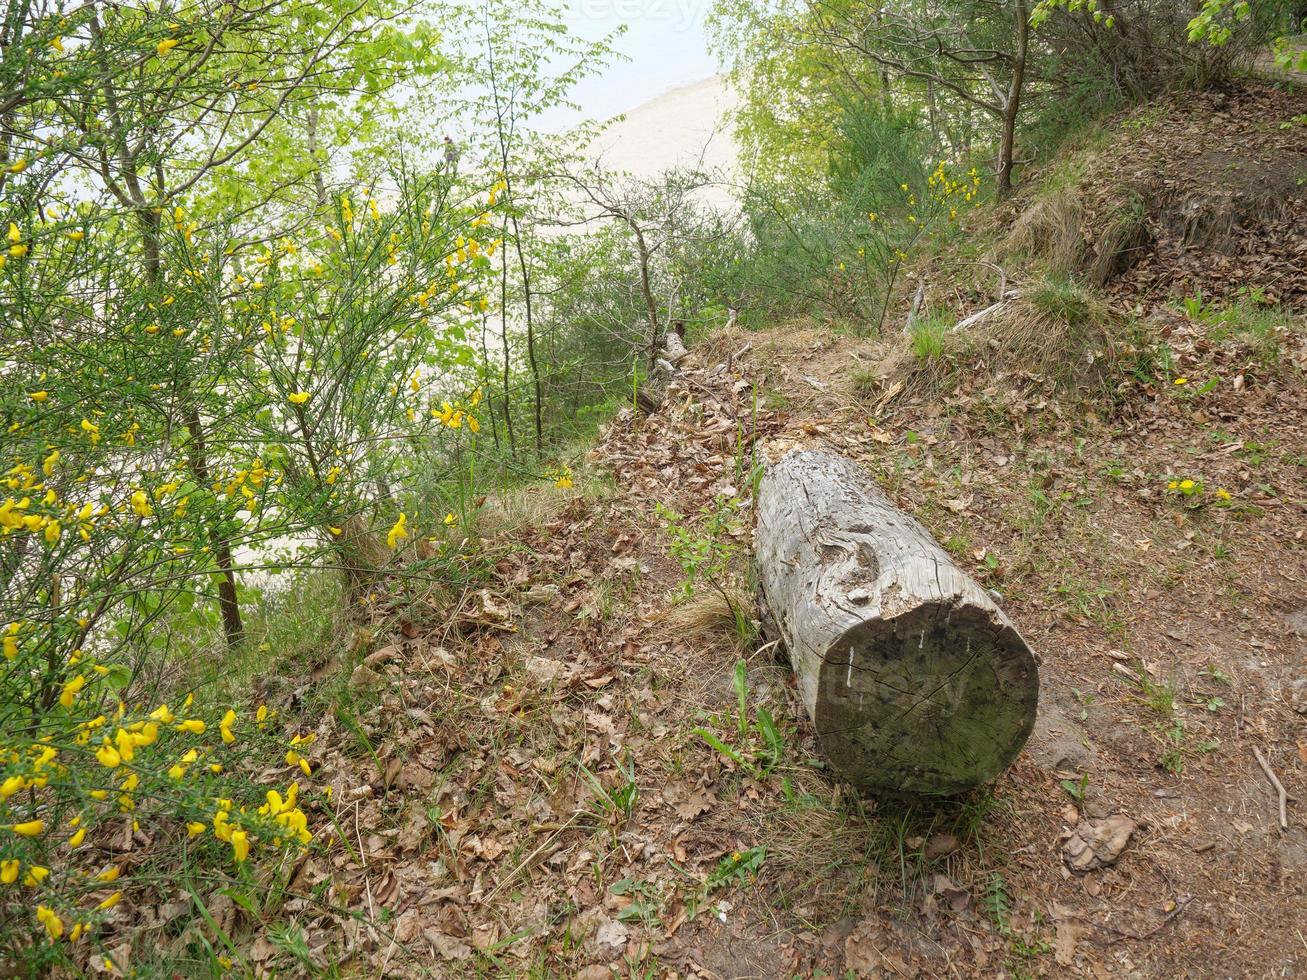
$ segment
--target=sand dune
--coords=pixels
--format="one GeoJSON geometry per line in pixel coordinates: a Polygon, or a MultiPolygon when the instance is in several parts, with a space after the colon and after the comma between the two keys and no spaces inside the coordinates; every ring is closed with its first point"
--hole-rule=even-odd
{"type": "Polygon", "coordinates": [[[721,76],[714,76],[698,82],[671,90],[629,111],[612,123],[591,148],[591,154],[607,168],[628,172],[638,177],[650,177],[671,168],[700,166],[734,173],[737,159],[737,147],[726,114],[738,104],[738,98],[721,76]]]}

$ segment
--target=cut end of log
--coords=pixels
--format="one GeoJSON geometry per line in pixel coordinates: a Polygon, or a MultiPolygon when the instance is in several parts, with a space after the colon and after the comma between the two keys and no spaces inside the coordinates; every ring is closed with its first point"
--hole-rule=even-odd
{"type": "Polygon", "coordinates": [[[1017,632],[984,608],[942,601],[919,605],[897,617],[859,623],[831,646],[820,674],[815,723],[825,754],[846,779],[862,788],[902,795],[955,794],[993,780],[1012,763],[1033,729],[1038,699],[1038,673],[1033,656],[1017,632]]]}

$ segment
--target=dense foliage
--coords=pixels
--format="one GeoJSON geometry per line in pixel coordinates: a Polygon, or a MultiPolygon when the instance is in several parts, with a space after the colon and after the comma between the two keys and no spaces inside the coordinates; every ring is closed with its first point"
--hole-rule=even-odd
{"type": "MultiPolygon", "coordinates": [[[[1022,167],[1045,160],[1061,140],[1109,110],[1176,88],[1220,85],[1265,52],[1268,43],[1295,28],[1296,5],[1278,0],[1160,4],[1145,0],[909,0],[889,5],[858,0],[784,0],[774,3],[721,0],[714,7],[715,46],[744,97],[737,128],[751,172],[745,204],[761,273],[738,284],[748,307],[793,313],[798,308],[860,323],[882,301],[893,275],[851,276],[866,252],[865,242],[847,231],[867,212],[907,219],[897,188],[905,182],[921,196],[922,179],[936,161],[985,174],[984,196],[1011,194],[1022,167]]],[[[876,253],[894,255],[918,237],[898,234],[876,253]]],[[[1293,48],[1276,41],[1286,63],[1293,48]]]]}

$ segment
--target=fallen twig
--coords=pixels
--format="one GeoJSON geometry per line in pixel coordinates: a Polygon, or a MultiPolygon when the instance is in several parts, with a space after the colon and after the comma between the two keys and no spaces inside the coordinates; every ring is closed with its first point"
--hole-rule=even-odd
{"type": "Polygon", "coordinates": [[[369,922],[375,920],[376,916],[370,885],[370,881],[366,856],[366,850],[362,841],[359,820],[359,803],[355,800],[354,811],[354,824],[359,847],[359,859],[362,866],[365,890],[369,911],[369,922]]]}
{"type": "Polygon", "coordinates": [[[548,847],[582,815],[587,811],[577,809],[572,816],[524,859],[509,873],[505,876],[480,900],[480,904],[485,905],[490,903],[494,897],[539,855],[548,847]]]}
{"type": "Polygon", "coordinates": [[[727,362],[727,367],[728,371],[732,368],[735,362],[741,359],[753,349],[753,342],[749,341],[737,351],[728,356],[727,362]]]}
{"type": "Polygon", "coordinates": [[[1287,830],[1289,826],[1287,816],[1287,805],[1288,795],[1284,787],[1271,768],[1265,758],[1257,747],[1253,745],[1252,750],[1259,764],[1278,795],[1278,811],[1279,825],[1282,830],[1287,830]]]}
{"type": "Polygon", "coordinates": [[[957,332],[977,324],[1006,308],[1010,300],[1019,298],[1020,294],[1018,290],[1009,290],[995,303],[963,319],[950,328],[950,332],[957,332]]]}
{"type": "Polygon", "coordinates": [[[1183,913],[1187,906],[1192,900],[1192,896],[1185,895],[1178,897],[1174,908],[1168,913],[1152,928],[1142,932],[1137,932],[1121,928],[1109,923],[1093,923],[1097,928],[1114,933],[1118,938],[1107,941],[1107,945],[1126,940],[1142,941],[1153,937],[1177,917],[1183,913]]]}

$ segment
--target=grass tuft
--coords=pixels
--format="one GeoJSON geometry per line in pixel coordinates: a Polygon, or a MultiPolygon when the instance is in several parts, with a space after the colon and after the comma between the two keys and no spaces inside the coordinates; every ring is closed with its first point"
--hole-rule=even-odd
{"type": "Polygon", "coordinates": [[[1068,276],[1079,267],[1085,248],[1080,229],[1082,210],[1075,196],[1075,189],[1071,185],[1057,188],[1031,205],[1018,217],[1005,239],[1000,245],[997,255],[1001,262],[1020,257],[1042,260],[1052,272],[1068,276]]]}
{"type": "Polygon", "coordinates": [[[753,599],[741,590],[733,587],[715,588],[702,589],[685,601],[673,606],[658,617],[659,632],[669,638],[692,639],[708,641],[725,639],[740,649],[746,649],[754,640],[757,610],[753,599]]]}
{"type": "Polygon", "coordinates": [[[938,361],[944,356],[948,331],[952,325],[949,318],[944,317],[936,316],[919,318],[911,326],[908,333],[910,345],[913,353],[919,361],[928,362],[938,361]]]}

